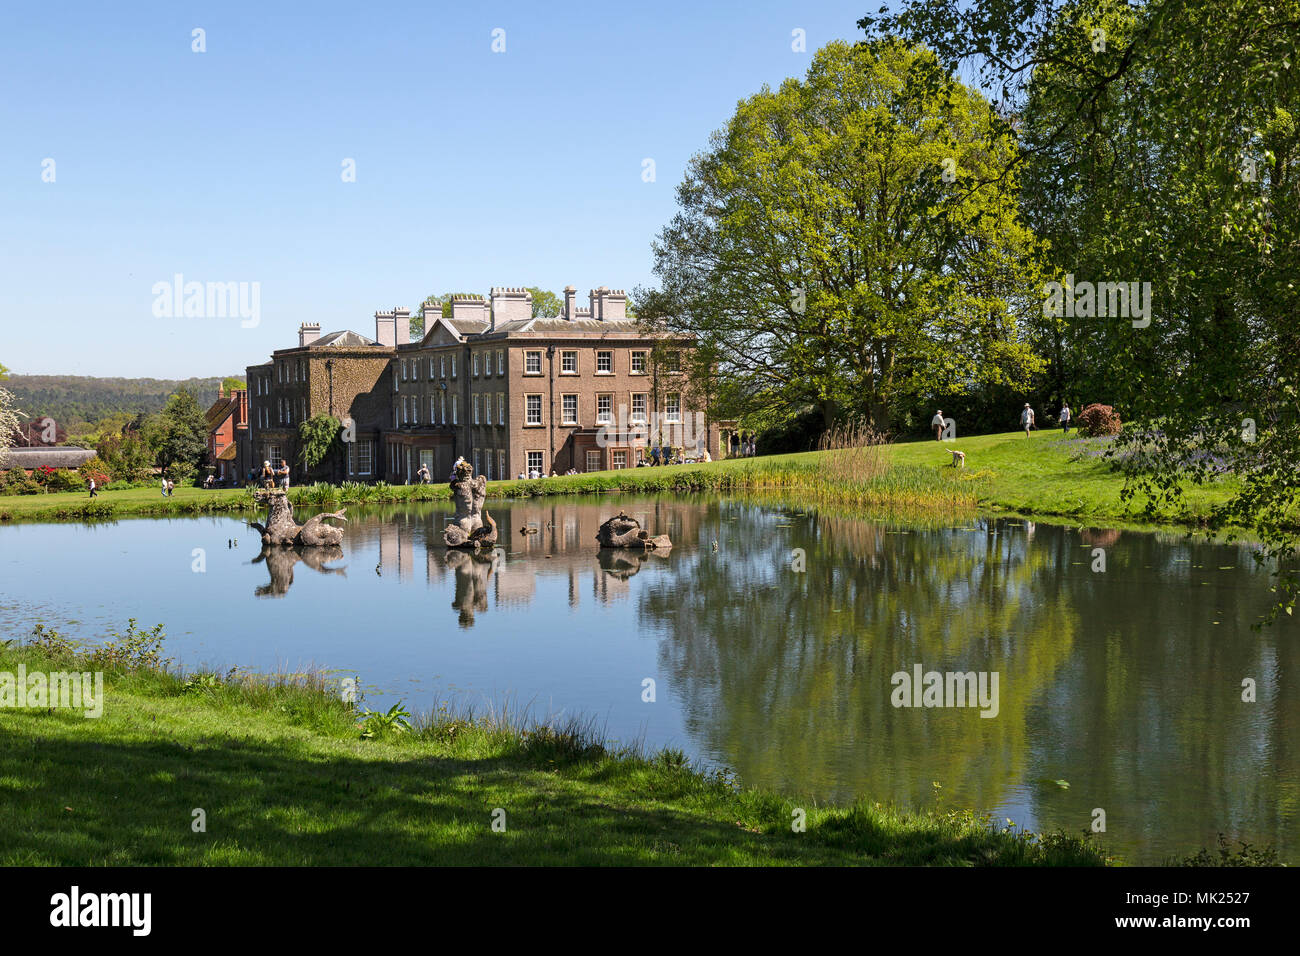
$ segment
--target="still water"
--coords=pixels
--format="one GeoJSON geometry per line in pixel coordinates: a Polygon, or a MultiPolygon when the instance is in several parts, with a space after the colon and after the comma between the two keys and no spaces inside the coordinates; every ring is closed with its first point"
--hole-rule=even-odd
{"type": "Polygon", "coordinates": [[[1276,846],[1285,861],[1300,864],[1300,630],[1292,620],[1252,631],[1270,604],[1269,581],[1246,547],[1190,541],[1181,536],[1067,528],[1014,520],[980,520],[935,528],[898,526],[740,501],[678,498],[488,502],[502,536],[495,556],[476,558],[440,546],[447,507],[437,504],[352,510],[341,550],[261,555],[257,535],[233,518],[139,519],[98,525],[48,524],[0,527],[0,635],[18,638],[38,619],[86,638],[102,637],[134,616],[143,625],[166,624],[168,654],[185,668],[322,669],[360,677],[367,705],[379,709],[401,698],[412,711],[455,705],[594,717],[610,739],[678,748],[713,767],[730,767],[743,781],[822,801],[847,802],[861,795],[904,806],[981,807],[1028,828],[1082,830],[1105,810],[1105,843],[1131,863],[1153,863],[1212,844],[1217,834],[1276,846]],[[981,718],[979,708],[894,707],[892,674],[925,671],[998,673],[997,716],[981,718]],[[593,541],[599,523],[621,508],[676,544],[667,556],[601,552],[593,541]],[[1245,680],[1255,681],[1255,702],[1242,701],[1245,680]]]}

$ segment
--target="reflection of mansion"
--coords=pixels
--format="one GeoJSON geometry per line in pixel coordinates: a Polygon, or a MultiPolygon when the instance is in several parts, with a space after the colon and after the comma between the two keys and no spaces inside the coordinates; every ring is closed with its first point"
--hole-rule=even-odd
{"type": "Polygon", "coordinates": [[[519,288],[493,288],[491,297],[457,296],[448,317],[429,311],[421,339],[411,342],[409,312],[404,309],[376,313],[374,339],[347,330],[321,335],[319,325],[301,325],[298,346],[275,351],[269,363],[247,367],[249,460],[255,468],[263,460],[287,459],[298,470],[298,425],[322,413],[344,421],[346,440],[340,453],[312,471],[312,478],[412,482],[421,465],[428,465],[434,481],[445,481],[456,458],[462,456],[489,479],[513,478],[520,474],[631,468],[658,436],[663,443],[684,448],[686,455],[719,457],[718,422],[708,421],[708,408],[691,408],[683,368],[688,343],[647,334],[626,316],[626,294],[603,287],[590,292],[588,308],[578,308],[575,289],[566,287],[561,315],[533,318],[531,293],[519,288]]]}

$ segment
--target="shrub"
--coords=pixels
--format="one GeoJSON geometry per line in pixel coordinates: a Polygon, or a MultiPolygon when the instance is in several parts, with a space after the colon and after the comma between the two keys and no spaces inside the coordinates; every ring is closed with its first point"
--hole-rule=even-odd
{"type": "Polygon", "coordinates": [[[47,492],[65,492],[82,490],[85,486],[85,481],[77,471],[72,469],[51,470],[44,482],[47,492]]]}
{"type": "Polygon", "coordinates": [[[1122,428],[1122,423],[1120,417],[1110,405],[1088,404],[1079,414],[1077,424],[1079,434],[1084,437],[1094,437],[1114,435],[1119,434],[1122,428]]]}
{"type": "Polygon", "coordinates": [[[28,476],[22,468],[13,468],[3,474],[3,479],[0,483],[0,494],[13,495],[39,494],[42,490],[41,485],[34,479],[28,476]]]}

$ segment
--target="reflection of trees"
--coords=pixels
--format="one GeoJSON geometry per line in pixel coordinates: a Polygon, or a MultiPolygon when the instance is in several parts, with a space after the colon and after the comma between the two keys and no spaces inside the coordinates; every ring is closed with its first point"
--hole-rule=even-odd
{"type": "Polygon", "coordinates": [[[341,560],[344,555],[342,548],[335,546],[300,547],[264,547],[259,555],[253,559],[252,564],[265,562],[270,575],[270,582],[255,589],[257,597],[280,597],[287,593],[294,581],[293,568],[300,561],[317,572],[346,575],[346,567],[327,567],[327,562],[341,560]]]}
{"type": "Polygon", "coordinates": [[[757,509],[726,508],[722,517],[720,553],[700,550],[673,563],[670,583],[656,583],[643,593],[642,612],[674,637],[660,652],[682,695],[687,729],[710,752],[736,769],[744,779],[844,800],[859,793],[886,794],[913,804],[930,799],[932,781],[940,781],[952,797],[980,805],[997,805],[1028,762],[1027,707],[1049,684],[1072,648],[1076,624],[1072,610],[1060,602],[1043,601],[1035,585],[1048,560],[1019,539],[986,531],[902,531],[860,521],[831,518],[783,519],[757,509]],[[891,674],[920,662],[927,670],[1000,671],[1000,716],[980,719],[976,710],[896,709],[890,705],[891,674]],[[807,551],[807,571],[792,571],[791,553],[797,547],[807,551]]]}
{"type": "Polygon", "coordinates": [[[1089,640],[1079,644],[1068,671],[1062,675],[1051,703],[1033,714],[1043,743],[1035,776],[1056,777],[1064,764],[1087,768],[1087,780],[1074,780],[1069,791],[1040,795],[1039,815],[1048,825],[1082,826],[1095,806],[1107,809],[1109,830],[1150,861],[1213,843],[1217,832],[1284,849],[1283,858],[1296,863],[1300,809],[1300,709],[1293,704],[1300,692],[1300,651],[1294,622],[1285,621],[1257,632],[1250,629],[1270,603],[1266,570],[1256,569],[1246,548],[1229,548],[1179,536],[1125,534],[1122,547],[1108,548],[1106,573],[1090,572],[1092,542],[1066,533],[1054,538],[1054,585],[1086,612],[1089,640]],[[1257,703],[1243,703],[1241,681],[1248,676],[1257,681],[1257,703]]]}

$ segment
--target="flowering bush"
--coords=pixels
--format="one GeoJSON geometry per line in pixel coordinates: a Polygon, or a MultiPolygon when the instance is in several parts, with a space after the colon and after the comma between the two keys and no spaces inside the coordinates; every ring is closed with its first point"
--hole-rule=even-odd
{"type": "Polygon", "coordinates": [[[1122,423],[1120,417],[1111,406],[1093,403],[1086,406],[1079,414],[1077,421],[1077,427],[1080,434],[1085,437],[1093,437],[1114,435],[1119,434],[1122,428],[1122,423]]]}

